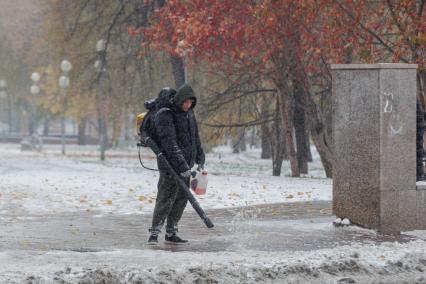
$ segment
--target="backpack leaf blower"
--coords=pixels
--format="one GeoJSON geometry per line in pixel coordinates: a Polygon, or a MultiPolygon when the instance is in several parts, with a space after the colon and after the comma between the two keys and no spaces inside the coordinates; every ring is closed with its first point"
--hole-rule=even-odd
{"type": "Polygon", "coordinates": [[[191,192],[189,188],[183,179],[172,167],[165,156],[161,151],[153,139],[148,136],[146,136],[141,139],[141,143],[151,148],[157,157],[157,159],[161,161],[168,169],[177,182],[179,189],[184,191],[189,201],[194,209],[203,221],[208,228],[214,227],[214,225],[210,219],[209,219],[200,205],[191,192]]]}

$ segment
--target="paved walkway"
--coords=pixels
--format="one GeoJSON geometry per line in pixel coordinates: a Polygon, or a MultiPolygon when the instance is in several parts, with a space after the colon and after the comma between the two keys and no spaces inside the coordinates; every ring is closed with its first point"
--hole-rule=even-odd
{"type": "Polygon", "coordinates": [[[150,249],[176,251],[239,251],[243,250],[278,251],[314,250],[324,248],[331,248],[355,242],[376,242],[391,241],[406,242],[413,238],[404,235],[396,236],[381,236],[372,231],[354,227],[335,228],[332,224],[334,217],[331,213],[331,203],[326,201],[294,203],[254,206],[231,209],[211,210],[207,211],[207,215],[211,218],[215,225],[214,229],[207,229],[201,220],[190,207],[184,215],[180,227],[180,236],[190,239],[190,245],[172,246],[163,244],[163,234],[159,245],[154,247],[146,245],[151,216],[147,215],[110,215],[98,216],[92,213],[68,214],[24,217],[0,216],[0,251],[9,250],[56,250],[86,252],[108,251],[116,249],[150,249]]]}

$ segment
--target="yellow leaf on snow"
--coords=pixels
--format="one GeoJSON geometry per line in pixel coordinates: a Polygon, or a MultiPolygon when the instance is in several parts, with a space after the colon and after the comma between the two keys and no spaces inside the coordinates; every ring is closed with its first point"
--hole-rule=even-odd
{"type": "Polygon", "coordinates": [[[142,196],[139,196],[139,201],[143,201],[147,199],[144,195],[140,195],[142,196]]]}
{"type": "Polygon", "coordinates": [[[106,204],[108,205],[112,205],[112,200],[106,200],[106,204]]]}
{"type": "Polygon", "coordinates": [[[295,197],[291,194],[287,196],[287,199],[291,199],[295,197]]]}

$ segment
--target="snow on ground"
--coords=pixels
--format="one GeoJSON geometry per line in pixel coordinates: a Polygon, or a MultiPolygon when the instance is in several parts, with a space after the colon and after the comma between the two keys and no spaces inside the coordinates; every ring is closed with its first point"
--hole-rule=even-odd
{"type": "Polygon", "coordinates": [[[356,244],[330,249],[300,252],[265,252],[253,251],[207,253],[155,251],[151,250],[120,250],[84,253],[57,251],[0,251],[0,281],[9,283],[15,281],[21,284],[25,278],[30,283],[50,283],[54,281],[58,283],[260,283],[370,283],[379,281],[381,283],[425,283],[426,249],[424,241],[418,240],[403,244],[389,243],[364,245],[356,244]]]}
{"type": "MultiPolygon", "coordinates": [[[[144,169],[140,166],[136,148],[125,151],[112,150],[107,152],[109,156],[106,162],[100,163],[96,147],[88,147],[68,146],[66,158],[60,155],[60,145],[45,145],[43,152],[21,152],[18,144],[0,144],[0,215],[38,215],[82,211],[92,211],[101,214],[111,213],[118,214],[152,213],[155,202],[158,173],[144,169]]],[[[311,170],[309,175],[299,178],[289,178],[288,162],[284,162],[282,177],[271,177],[271,160],[259,160],[260,152],[257,148],[241,154],[232,154],[228,147],[219,147],[207,156],[206,167],[209,171],[209,183],[206,195],[198,198],[203,208],[222,208],[257,204],[320,200],[331,200],[331,180],[325,178],[318,156],[314,152],[314,162],[309,165],[311,170]]],[[[143,149],[142,155],[145,165],[152,167],[157,166],[153,155],[148,149],[143,149]]]]}
{"type": "MultiPolygon", "coordinates": [[[[0,283],[217,283],[353,283],[357,282],[414,283],[424,283],[426,267],[426,236],[422,230],[411,233],[420,239],[405,243],[354,243],[329,249],[320,249],[313,251],[252,251],[243,247],[237,251],[205,252],[175,252],[142,248],[137,250],[116,250],[97,252],[79,252],[55,250],[9,250],[4,247],[0,253],[0,283]]],[[[155,197],[158,174],[141,168],[138,161],[136,149],[125,151],[108,151],[108,161],[100,163],[95,147],[67,146],[67,157],[61,157],[59,146],[46,146],[42,153],[32,152],[21,152],[18,145],[0,143],[0,215],[26,218],[37,215],[84,211],[93,211],[100,215],[117,214],[152,213],[155,197]]],[[[206,166],[210,173],[207,195],[198,199],[205,209],[269,203],[321,200],[331,200],[331,180],[325,178],[318,157],[314,152],[314,162],[310,164],[310,174],[300,178],[290,178],[288,162],[283,163],[283,177],[271,177],[271,162],[258,159],[260,152],[255,149],[242,154],[231,154],[228,147],[220,147],[208,155],[206,166]]],[[[155,166],[153,154],[143,150],[144,161],[150,166],[155,166]]],[[[305,229],[316,230],[314,226],[305,229]]]]}

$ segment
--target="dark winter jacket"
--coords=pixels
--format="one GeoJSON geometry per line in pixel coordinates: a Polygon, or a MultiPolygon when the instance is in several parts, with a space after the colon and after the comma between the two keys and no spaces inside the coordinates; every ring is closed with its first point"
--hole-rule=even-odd
{"type": "MultiPolygon", "coordinates": [[[[195,163],[200,164],[204,164],[205,160],[205,156],[201,144],[196,121],[193,110],[196,104],[196,98],[191,87],[187,85],[183,85],[177,92],[171,101],[165,102],[161,109],[157,112],[154,119],[159,146],[169,162],[177,173],[182,173],[192,168],[195,163]],[[183,103],[187,99],[192,99],[193,103],[189,112],[184,112],[181,107],[183,103]]],[[[158,166],[160,170],[167,172],[165,166],[159,163],[158,166]]]]}

